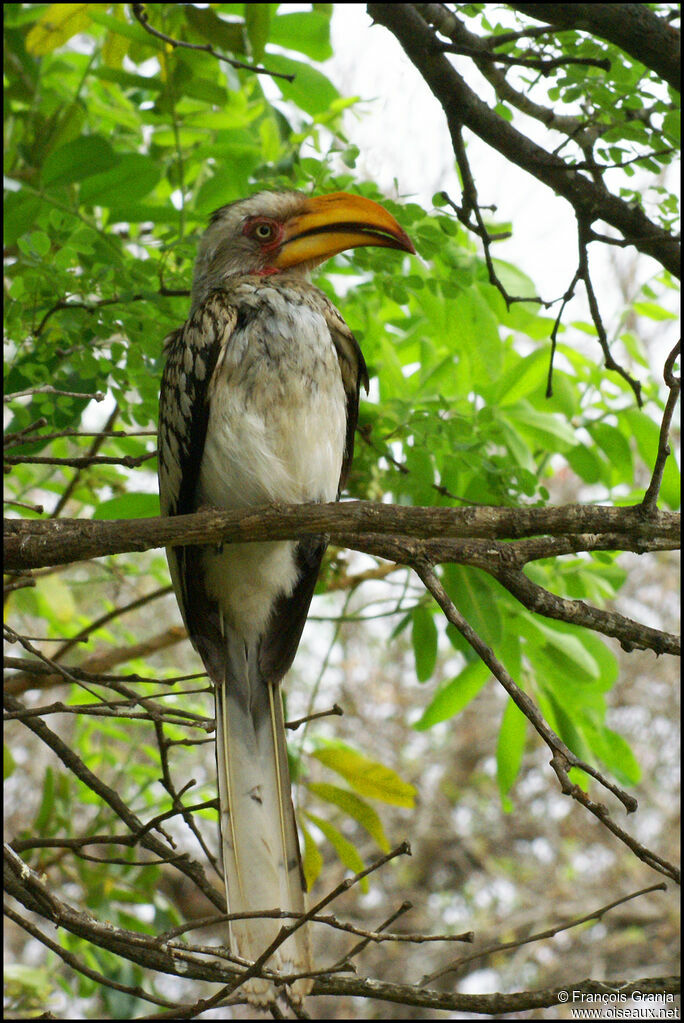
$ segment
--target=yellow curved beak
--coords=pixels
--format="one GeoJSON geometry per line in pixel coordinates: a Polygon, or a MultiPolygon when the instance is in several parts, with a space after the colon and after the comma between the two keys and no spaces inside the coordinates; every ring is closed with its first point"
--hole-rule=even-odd
{"type": "Polygon", "coordinates": [[[372,246],[389,247],[415,254],[415,249],[408,236],[395,219],[381,205],[363,197],[339,192],[306,200],[302,212],[285,223],[282,246],[272,262],[276,268],[285,269],[304,263],[316,264],[342,251],[358,246],[372,246]]]}

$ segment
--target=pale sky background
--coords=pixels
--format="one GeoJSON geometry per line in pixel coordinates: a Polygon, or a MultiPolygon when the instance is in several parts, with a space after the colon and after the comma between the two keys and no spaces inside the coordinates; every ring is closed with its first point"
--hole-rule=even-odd
{"type": "MultiPolygon", "coordinates": [[[[445,115],[432,93],[390,32],[380,25],[372,25],[364,4],[335,5],[332,23],[333,58],[323,68],[344,95],[357,95],[363,100],[346,114],[347,137],[361,149],[356,169],[363,178],[374,180],[387,195],[412,198],[429,208],[434,192],[444,190],[459,203],[460,191],[445,115]]],[[[465,136],[481,204],[497,206],[496,218],[513,224],[513,238],[493,246],[493,256],[512,262],[533,279],[541,296],[548,301],[560,297],[569,285],[577,266],[576,224],[570,205],[466,131],[465,136]]],[[[609,338],[623,304],[609,260],[612,256],[624,267],[634,261],[634,249],[621,250],[597,244],[590,246],[590,264],[609,338]]],[[[485,101],[491,102],[492,90],[466,57],[451,57],[455,65],[485,101]]],[[[642,325],[649,336],[659,333],[658,356],[667,354],[676,339],[677,325],[666,321],[656,327],[649,320],[642,325]]],[[[550,133],[539,123],[516,113],[516,122],[541,145],[551,148],[550,133]]],[[[581,286],[577,296],[564,312],[564,322],[590,318],[581,286]]],[[[637,280],[640,286],[661,269],[653,260],[643,256],[638,261],[637,280]]],[[[557,305],[547,315],[556,315],[557,305]]]]}

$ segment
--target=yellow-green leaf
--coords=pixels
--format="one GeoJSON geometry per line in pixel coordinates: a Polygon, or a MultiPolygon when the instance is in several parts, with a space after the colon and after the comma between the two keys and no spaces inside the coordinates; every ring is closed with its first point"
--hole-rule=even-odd
{"type": "Polygon", "coordinates": [[[304,839],[304,853],[302,865],[307,890],[310,890],[320,873],[323,865],[323,858],[317,846],[310,833],[300,820],[300,826],[304,839]]]}
{"type": "MultiPolygon", "coordinates": [[[[365,865],[355,846],[345,838],[338,829],[329,822],[319,816],[306,812],[306,816],[324,835],[333,846],[343,864],[356,874],[364,870],[365,865]]],[[[368,892],[368,882],[366,877],[359,882],[362,891],[368,892]]]]}
{"type": "Polygon", "coordinates": [[[397,773],[390,768],[363,755],[347,747],[333,746],[317,750],[313,754],[320,762],[342,776],[354,790],[363,796],[380,800],[389,804],[413,808],[415,791],[413,786],[403,781],[397,773]]]}
{"type": "Polygon", "coordinates": [[[93,5],[83,4],[56,3],[50,6],[29,32],[26,41],[26,50],[35,56],[40,56],[50,53],[66,42],[75,35],[87,29],[89,22],[88,8],[93,5]]]}
{"type": "Polygon", "coordinates": [[[338,807],[355,820],[371,835],[382,851],[388,852],[390,847],[380,819],[377,813],[368,803],[353,792],[327,783],[310,783],[307,787],[311,793],[328,802],[338,807]]]}
{"type": "Polygon", "coordinates": [[[39,598],[42,607],[42,611],[53,624],[67,625],[73,621],[76,612],[72,592],[58,575],[48,575],[36,580],[36,594],[39,598]]]}

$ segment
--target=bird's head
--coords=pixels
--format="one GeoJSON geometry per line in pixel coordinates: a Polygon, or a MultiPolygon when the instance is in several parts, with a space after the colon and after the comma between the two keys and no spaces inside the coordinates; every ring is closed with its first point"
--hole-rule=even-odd
{"type": "Polygon", "coordinates": [[[414,253],[415,249],[407,235],[394,218],[381,205],[363,197],[340,192],[312,198],[296,191],[262,192],[224,206],[215,212],[199,246],[193,285],[194,304],[230,276],[251,274],[265,276],[285,271],[306,272],[337,253],[357,246],[375,246],[388,247],[414,253]]]}

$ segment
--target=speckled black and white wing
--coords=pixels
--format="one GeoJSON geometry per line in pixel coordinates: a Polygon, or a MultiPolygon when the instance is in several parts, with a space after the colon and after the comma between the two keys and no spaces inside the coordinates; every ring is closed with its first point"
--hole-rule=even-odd
{"type": "MultiPolygon", "coordinates": [[[[209,298],[191,317],[183,327],[168,335],[164,342],[166,361],[161,384],[158,447],[158,464],[161,514],[171,516],[190,513],[196,510],[196,490],[209,418],[209,385],[223,346],[228,345],[237,321],[237,312],[219,291],[209,298]]],[[[195,640],[205,599],[201,598],[202,588],[190,585],[189,570],[197,557],[197,548],[167,548],[167,554],[172,580],[182,615],[190,636],[195,640]]]]}

